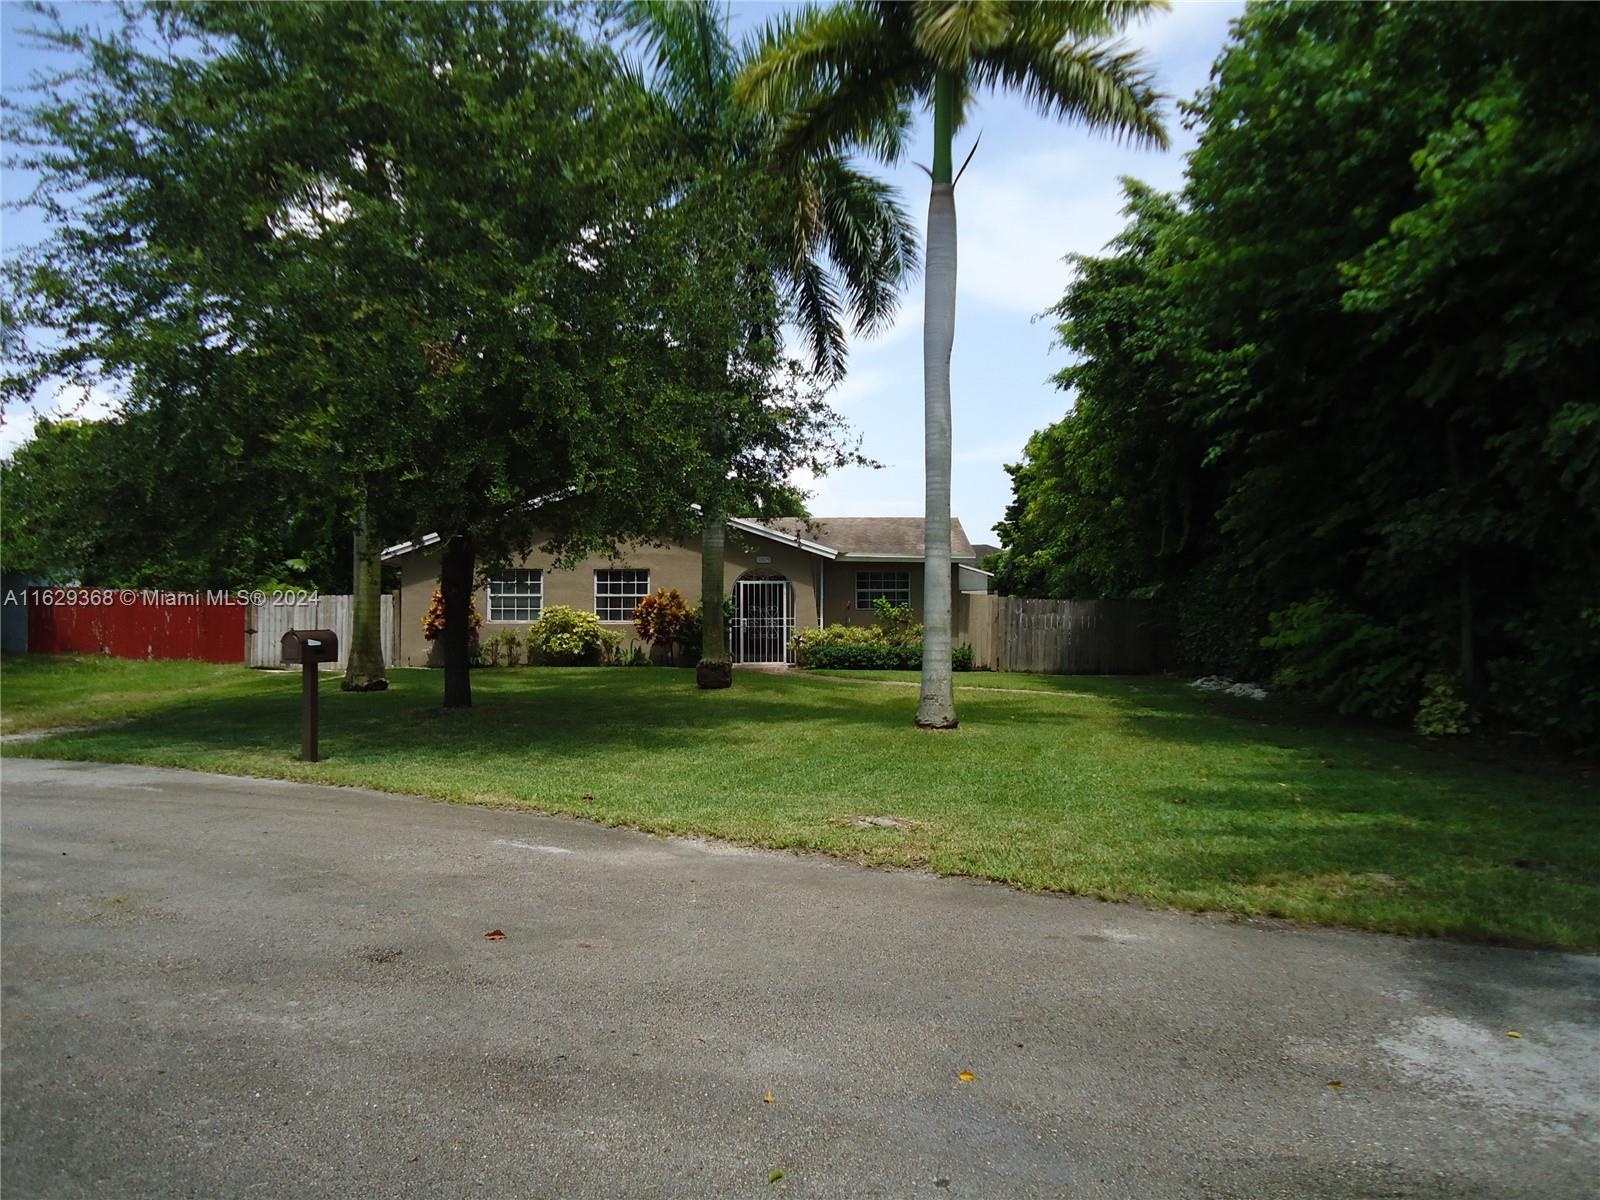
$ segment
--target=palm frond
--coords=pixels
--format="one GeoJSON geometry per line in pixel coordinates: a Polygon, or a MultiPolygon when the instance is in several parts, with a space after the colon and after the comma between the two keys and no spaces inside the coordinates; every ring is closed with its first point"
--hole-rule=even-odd
{"type": "Polygon", "coordinates": [[[816,164],[821,181],[817,191],[823,200],[821,230],[829,255],[845,285],[853,324],[859,332],[874,333],[893,316],[901,286],[915,276],[920,266],[917,228],[901,206],[891,185],[855,169],[836,156],[816,164]]]}
{"type": "Polygon", "coordinates": [[[790,108],[782,115],[777,145],[779,156],[790,160],[827,154],[864,152],[891,164],[903,158],[911,129],[912,113],[905,97],[916,92],[916,86],[894,76],[864,70],[845,79],[831,90],[816,90],[795,97],[790,108]]]}
{"type": "Polygon", "coordinates": [[[729,100],[739,63],[718,6],[706,0],[630,0],[621,9],[622,25],[650,55],[654,88],[666,99],[683,124],[706,133],[720,127],[730,110],[729,100]]]}
{"type": "Polygon", "coordinates": [[[835,283],[824,267],[813,258],[796,262],[791,281],[791,296],[796,320],[808,344],[815,370],[825,378],[836,381],[844,377],[847,354],[846,338],[839,320],[840,300],[835,283]]]}
{"type": "Polygon", "coordinates": [[[1002,42],[1007,36],[1014,23],[1013,6],[1003,0],[914,0],[912,6],[912,40],[917,50],[939,68],[952,71],[964,71],[971,60],[1002,42]]]}
{"type": "Polygon", "coordinates": [[[1121,32],[1134,22],[1170,8],[1169,0],[1053,0],[1047,3],[1014,3],[1012,29],[1006,40],[1042,45],[1108,38],[1121,32]]]}
{"type": "Polygon", "coordinates": [[[1010,41],[976,58],[969,77],[974,85],[1019,91],[1045,115],[1077,121],[1136,142],[1164,147],[1169,144],[1161,112],[1165,97],[1155,89],[1152,74],[1138,52],[1120,45],[1093,41],[1056,44],[1010,41]]]}
{"type": "Polygon", "coordinates": [[[780,114],[791,110],[795,97],[820,91],[830,91],[875,56],[883,39],[876,15],[862,4],[840,3],[824,8],[807,8],[796,14],[783,14],[771,21],[745,50],[747,65],[734,86],[737,99],[769,113],[780,114]]]}

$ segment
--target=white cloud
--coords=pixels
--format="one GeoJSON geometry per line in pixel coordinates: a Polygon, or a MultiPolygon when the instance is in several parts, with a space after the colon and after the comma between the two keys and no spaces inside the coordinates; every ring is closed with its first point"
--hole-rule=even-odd
{"type": "Polygon", "coordinates": [[[61,385],[52,396],[36,399],[31,404],[7,410],[0,419],[0,458],[9,458],[16,449],[31,439],[39,418],[58,420],[69,418],[84,420],[101,420],[110,416],[117,410],[118,400],[111,394],[94,386],[61,385]]]}
{"type": "Polygon", "coordinates": [[[851,410],[871,404],[875,400],[881,400],[886,390],[895,385],[895,379],[889,370],[881,367],[852,368],[844,380],[830,391],[827,396],[828,402],[842,413],[848,416],[851,410]]]}
{"type": "Polygon", "coordinates": [[[1004,464],[1017,461],[1021,456],[1021,447],[1009,443],[995,444],[955,451],[953,461],[958,464],[1004,464]]]}
{"type": "Polygon", "coordinates": [[[1163,83],[1170,87],[1173,76],[1186,61],[1202,55],[1208,65],[1225,37],[1229,20],[1242,14],[1244,5],[1238,0],[1176,0],[1169,13],[1153,13],[1149,19],[1131,26],[1125,35],[1127,41],[1144,50],[1163,67],[1163,83]]]}
{"type": "Polygon", "coordinates": [[[1114,172],[1090,161],[1101,156],[1079,151],[1051,150],[1021,155],[974,167],[958,191],[959,252],[958,267],[958,301],[974,301],[1030,318],[1059,301],[1072,276],[1064,257],[1067,252],[1097,253],[1122,227],[1120,187],[1114,172]]]}

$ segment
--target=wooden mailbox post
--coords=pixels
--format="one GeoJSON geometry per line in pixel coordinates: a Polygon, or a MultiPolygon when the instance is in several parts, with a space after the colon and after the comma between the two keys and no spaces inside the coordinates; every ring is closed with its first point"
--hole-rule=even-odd
{"type": "Polygon", "coordinates": [[[319,664],[338,661],[338,639],[335,631],[327,629],[311,630],[289,630],[281,638],[281,661],[286,664],[302,664],[301,748],[300,761],[319,762],[318,732],[318,701],[317,674],[319,664]]]}

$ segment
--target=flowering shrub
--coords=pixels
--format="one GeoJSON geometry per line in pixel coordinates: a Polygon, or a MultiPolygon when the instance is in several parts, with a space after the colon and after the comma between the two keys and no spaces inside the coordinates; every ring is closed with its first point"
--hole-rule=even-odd
{"type": "Polygon", "coordinates": [[[538,621],[531,625],[526,641],[530,657],[549,665],[564,665],[597,664],[605,660],[621,641],[621,635],[605,629],[596,615],[564,605],[554,605],[544,610],[538,621]]]}
{"type": "Polygon", "coordinates": [[[695,621],[695,613],[678,590],[662,588],[642,599],[634,611],[634,626],[643,640],[656,645],[683,641],[686,633],[695,621]]]}
{"type": "Polygon", "coordinates": [[[698,642],[701,626],[696,610],[691,608],[678,590],[662,588],[642,599],[634,611],[634,625],[641,638],[652,645],[666,647],[670,658],[676,658],[676,647],[694,648],[698,642]]]}
{"type": "MultiPolygon", "coordinates": [[[[432,642],[443,636],[445,621],[445,607],[441,589],[435,589],[429,608],[422,621],[425,640],[432,642]]],[[[479,629],[483,620],[476,608],[474,596],[469,593],[468,614],[468,644],[469,656],[476,660],[480,655],[479,640],[479,629]]]]}

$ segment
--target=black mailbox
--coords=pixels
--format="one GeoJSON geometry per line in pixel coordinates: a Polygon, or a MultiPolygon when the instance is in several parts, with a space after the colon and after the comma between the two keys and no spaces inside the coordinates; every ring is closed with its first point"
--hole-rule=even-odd
{"type": "Polygon", "coordinates": [[[281,661],[286,664],[327,663],[336,662],[338,658],[338,639],[335,631],[327,629],[310,630],[291,630],[285,633],[281,640],[281,661]]]}
{"type": "Polygon", "coordinates": [[[302,668],[302,736],[301,761],[319,762],[318,727],[318,665],[338,661],[338,638],[335,631],[327,629],[289,630],[281,638],[281,661],[286,664],[300,664],[302,668]]]}

